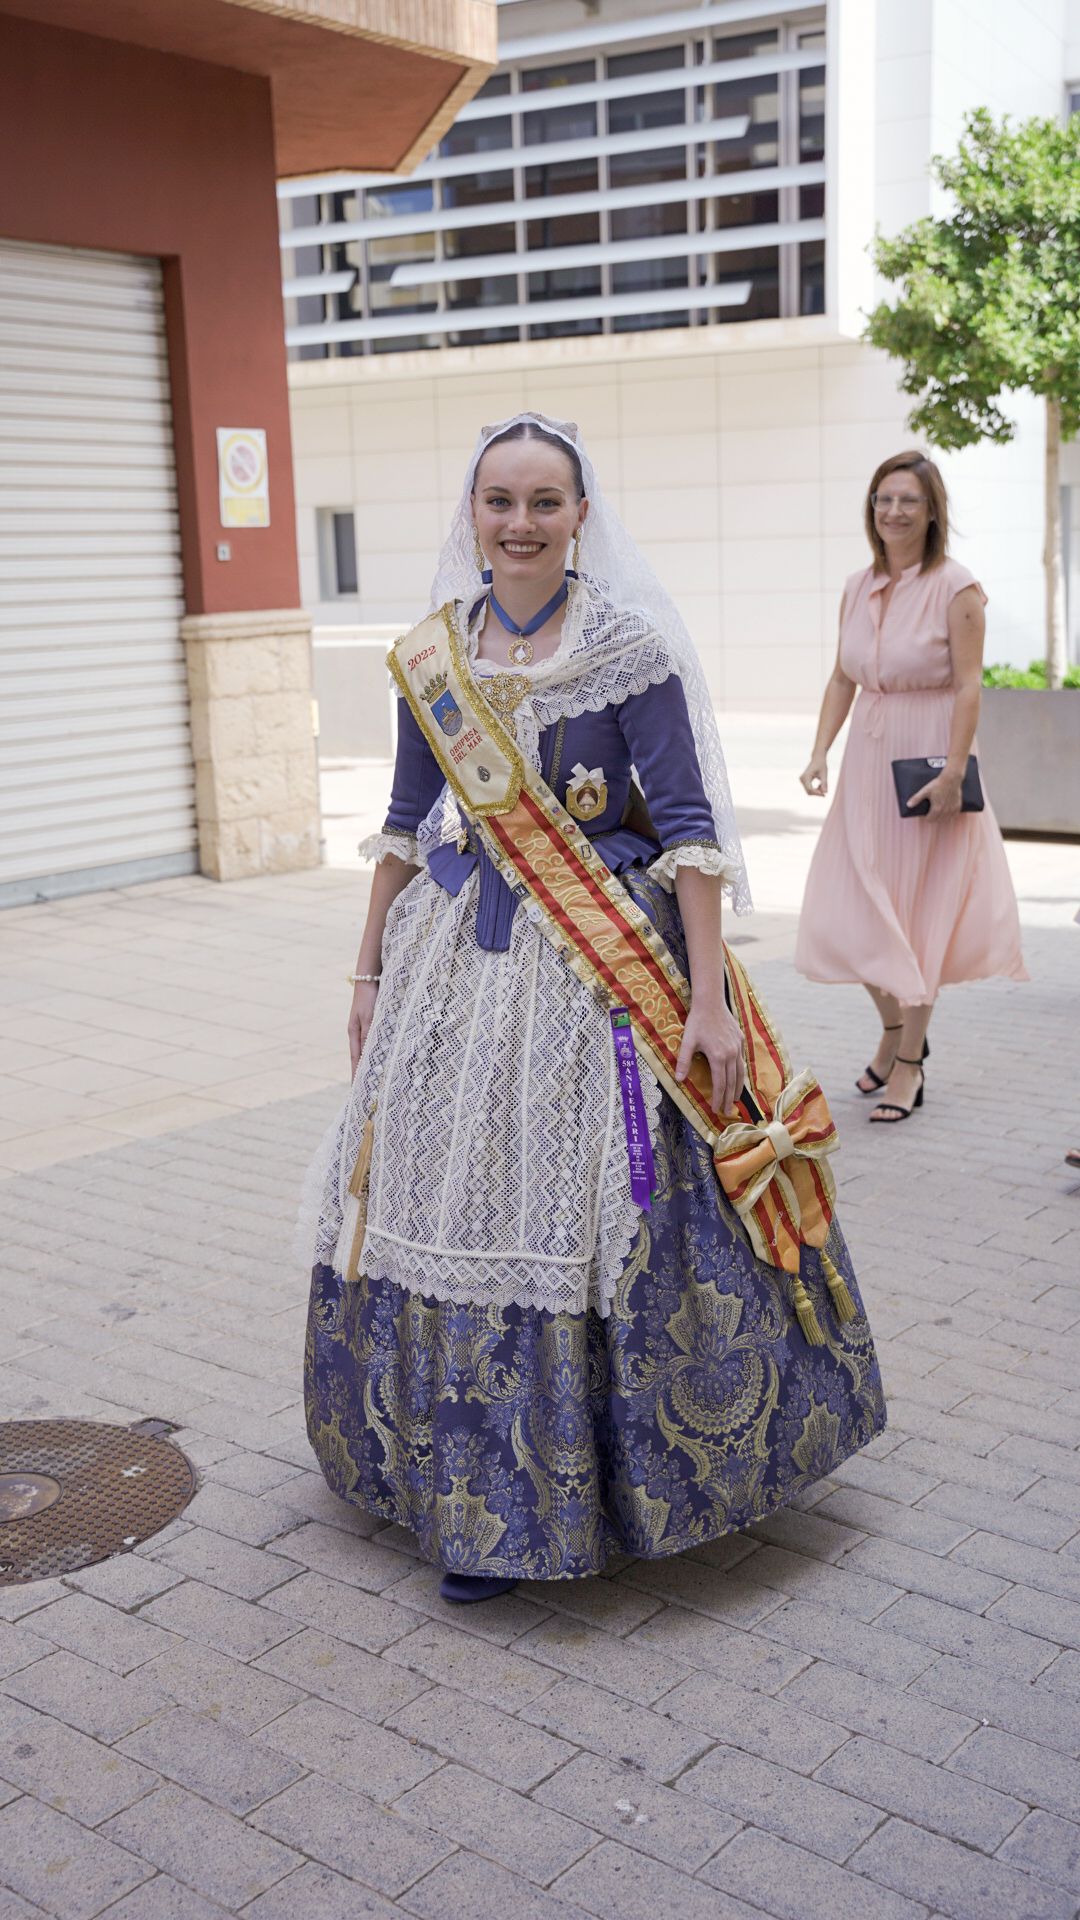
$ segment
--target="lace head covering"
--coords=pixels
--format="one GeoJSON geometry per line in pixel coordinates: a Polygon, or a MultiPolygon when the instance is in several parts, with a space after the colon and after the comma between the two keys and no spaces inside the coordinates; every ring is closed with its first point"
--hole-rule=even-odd
{"type": "MultiPolygon", "coordinates": [[[[432,582],[430,601],[432,611],[452,601],[464,609],[465,620],[488,590],[481,576],[471,504],[478,463],[489,445],[514,426],[529,424],[572,447],[580,462],[589,509],[581,535],[578,582],[572,591],[557,653],[530,670],[533,712],[539,725],[552,725],[558,718],[617,704],[677,671],[686,696],[702,781],[713,811],[717,842],[725,858],[725,884],[737,913],[750,910],[751,899],[716,717],[696,648],[673,602],[604,495],[575,425],[527,410],[481,430],[466,471],[462,491],[432,582]]],[[[536,761],[535,744],[518,730],[522,747],[536,761]]]]}

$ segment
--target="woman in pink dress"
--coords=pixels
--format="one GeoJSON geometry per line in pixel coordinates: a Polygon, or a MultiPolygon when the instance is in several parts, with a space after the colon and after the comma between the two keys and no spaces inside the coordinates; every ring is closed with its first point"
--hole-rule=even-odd
{"type": "Polygon", "coordinates": [[[870,1119],[894,1125],[922,1106],[928,1025],[940,985],[997,976],[1025,980],[1016,902],[999,829],[988,802],[983,812],[961,812],[961,787],[979,715],[986,595],[969,571],[948,555],[948,502],[941,474],[927,457],[915,450],[882,461],[871,481],[864,513],[873,564],[848,579],[841,602],[838,658],[824,695],[812,756],[800,780],[811,796],[827,793],[827,753],[855,702],[835,797],[811,863],[795,952],[795,966],[814,981],[862,983],[873,999],[883,1025],[877,1052],[856,1085],[864,1095],[885,1090],[870,1119]],[[908,803],[930,802],[928,816],[901,818],[890,763],[915,757],[939,757],[942,768],[908,803]]]}

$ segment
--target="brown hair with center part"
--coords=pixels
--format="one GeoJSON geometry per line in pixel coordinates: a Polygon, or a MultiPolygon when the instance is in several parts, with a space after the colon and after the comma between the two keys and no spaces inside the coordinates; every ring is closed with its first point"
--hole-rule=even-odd
{"type": "Polygon", "coordinates": [[[574,491],[579,502],[585,497],[585,491],[582,467],[577,450],[569,443],[532,420],[521,420],[489,439],[477,464],[473,490],[475,490],[483,460],[491,448],[510,441],[536,440],[548,445],[564,456],[570,468],[574,491]]]}
{"type": "Polygon", "coordinates": [[[889,570],[884,542],[876,524],[872,497],[889,474],[911,472],[920,483],[929,508],[929,515],[920,570],[926,572],[942,564],[947,555],[949,523],[948,497],[943,479],[937,465],[921,450],[915,449],[894,455],[881,462],[872,477],[867,492],[864,509],[865,530],[874,556],[873,571],[877,573],[889,570]]]}

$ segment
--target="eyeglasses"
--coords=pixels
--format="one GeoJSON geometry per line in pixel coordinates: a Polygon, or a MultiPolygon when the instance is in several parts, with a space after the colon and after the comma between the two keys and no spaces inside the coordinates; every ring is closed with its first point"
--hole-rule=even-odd
{"type": "Polygon", "coordinates": [[[877,512],[884,513],[895,510],[905,517],[913,517],[928,503],[921,497],[909,496],[899,496],[877,492],[870,494],[871,507],[877,512]]]}

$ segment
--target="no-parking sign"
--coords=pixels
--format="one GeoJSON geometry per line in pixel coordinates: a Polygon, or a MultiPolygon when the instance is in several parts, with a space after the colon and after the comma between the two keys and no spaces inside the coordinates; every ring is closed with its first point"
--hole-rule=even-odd
{"type": "Polygon", "coordinates": [[[217,439],[221,525],[227,528],[269,527],[270,521],[266,433],[265,429],[239,429],[217,428],[217,439]]]}

